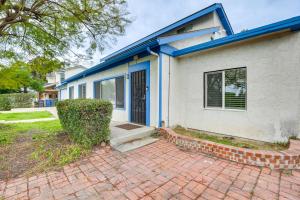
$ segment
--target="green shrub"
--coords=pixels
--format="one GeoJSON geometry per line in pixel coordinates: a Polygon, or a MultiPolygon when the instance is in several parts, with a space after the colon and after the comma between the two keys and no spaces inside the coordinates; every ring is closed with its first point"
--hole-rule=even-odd
{"type": "Polygon", "coordinates": [[[35,94],[33,93],[12,93],[10,94],[1,94],[0,97],[8,98],[12,108],[27,108],[32,107],[33,98],[35,98],[35,94]]]}
{"type": "Polygon", "coordinates": [[[58,115],[62,126],[64,130],[70,135],[71,139],[77,143],[87,146],[91,146],[104,142],[108,141],[110,133],[109,126],[111,119],[113,107],[111,103],[107,101],[91,99],[77,99],[75,100],[66,100],[58,102],[57,105],[58,115]]]}
{"type": "Polygon", "coordinates": [[[4,96],[0,96],[0,111],[7,111],[11,110],[12,107],[10,101],[8,97],[4,96]]]}

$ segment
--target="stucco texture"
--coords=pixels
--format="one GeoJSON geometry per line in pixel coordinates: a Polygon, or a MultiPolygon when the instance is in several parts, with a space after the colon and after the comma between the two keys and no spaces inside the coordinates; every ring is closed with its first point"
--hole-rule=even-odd
{"type": "MultiPolygon", "coordinates": [[[[299,136],[300,128],[300,39],[300,32],[294,32],[290,33],[283,33],[212,50],[175,59],[171,58],[170,67],[170,85],[169,126],[180,125],[185,127],[225,134],[253,139],[273,142],[284,141],[290,136],[299,136]],[[212,71],[234,68],[247,67],[247,109],[243,111],[208,109],[204,108],[204,73],[212,71]]],[[[164,120],[167,120],[167,113],[164,113],[164,120]]],[[[167,80],[164,84],[168,84],[167,80]]]]}

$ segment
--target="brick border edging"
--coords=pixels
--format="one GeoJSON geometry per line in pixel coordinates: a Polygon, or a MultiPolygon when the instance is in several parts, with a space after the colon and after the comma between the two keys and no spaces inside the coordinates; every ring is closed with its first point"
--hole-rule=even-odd
{"type": "Polygon", "coordinates": [[[181,135],[176,133],[170,128],[161,128],[160,132],[168,141],[181,147],[187,150],[193,150],[191,151],[201,152],[221,158],[240,163],[245,164],[258,166],[263,167],[267,167],[271,169],[300,169],[300,149],[293,150],[290,148],[287,150],[278,152],[274,151],[260,150],[253,150],[244,148],[240,148],[208,141],[181,135]]]}

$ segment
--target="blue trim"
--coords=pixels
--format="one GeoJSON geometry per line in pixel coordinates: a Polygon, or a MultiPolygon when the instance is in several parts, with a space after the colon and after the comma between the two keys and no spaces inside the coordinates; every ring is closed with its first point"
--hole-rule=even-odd
{"type": "Polygon", "coordinates": [[[146,86],[148,89],[146,92],[146,126],[150,126],[150,61],[146,61],[144,62],[138,63],[134,65],[130,65],[128,68],[129,80],[129,93],[128,118],[129,122],[131,122],[131,73],[134,72],[144,70],[146,70],[146,86]]]}
{"type": "Polygon", "coordinates": [[[231,43],[239,41],[244,40],[262,35],[280,31],[288,29],[293,31],[299,29],[300,27],[300,16],[296,17],[285,20],[275,23],[264,26],[250,30],[233,35],[222,38],[204,43],[190,47],[186,48],[176,51],[172,52],[174,57],[180,56],[191,53],[196,52],[202,51],[208,49],[213,48],[231,43]]]}
{"type": "Polygon", "coordinates": [[[158,127],[162,127],[162,53],[159,53],[159,70],[158,68],[159,72],[159,114],[158,119],[159,117],[158,123],[158,127]]]}
{"type": "Polygon", "coordinates": [[[160,46],[160,52],[161,52],[167,55],[172,56],[173,56],[173,53],[178,50],[178,49],[167,44],[160,46]]]}
{"type": "Polygon", "coordinates": [[[219,31],[219,27],[211,27],[213,28],[208,28],[195,31],[185,33],[181,34],[173,35],[165,37],[157,38],[159,45],[162,45],[177,41],[187,39],[196,37],[208,34],[214,33],[218,31],[219,31]]]}
{"type": "Polygon", "coordinates": [[[107,77],[93,81],[93,99],[97,98],[95,97],[96,93],[96,89],[95,84],[100,82],[108,80],[117,78],[122,77],[124,77],[124,108],[119,108],[115,107],[112,109],[117,110],[126,110],[126,73],[122,73],[122,74],[112,76],[108,77],[107,77]]]}
{"type": "Polygon", "coordinates": [[[216,11],[224,28],[225,29],[228,36],[231,35],[235,34],[234,33],[234,32],[229,21],[225,11],[221,3],[219,3],[219,5],[220,9],[216,9],[216,11]]]}
{"type": "Polygon", "coordinates": [[[132,56],[139,54],[143,54],[143,57],[150,54],[145,54],[147,47],[152,48],[152,49],[159,46],[156,38],[170,31],[174,30],[183,26],[186,24],[198,19],[203,16],[215,11],[219,14],[220,19],[223,26],[226,30],[228,35],[234,34],[233,33],[232,29],[222,5],[218,3],[212,5],[197,12],[170,25],[146,37],[141,39],[136,42],[109,55],[101,60],[105,61],[95,66],[75,75],[69,78],[62,82],[60,86],[62,86],[73,81],[89,76],[102,71],[110,69],[119,65],[127,63],[133,60],[132,56]]]}
{"type": "Polygon", "coordinates": [[[103,61],[106,60],[110,59],[122,53],[127,51],[132,48],[142,44],[143,43],[147,41],[155,38],[163,34],[168,32],[185,25],[186,24],[199,18],[212,12],[216,11],[219,16],[220,20],[228,35],[232,35],[233,31],[225,12],[223,7],[221,3],[216,3],[199,11],[182,19],[155,32],[131,44],[107,56],[102,59],[103,61]]]}

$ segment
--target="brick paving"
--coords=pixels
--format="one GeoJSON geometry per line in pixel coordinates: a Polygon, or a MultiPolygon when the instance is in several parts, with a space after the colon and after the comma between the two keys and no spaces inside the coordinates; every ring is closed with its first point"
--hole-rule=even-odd
{"type": "Polygon", "coordinates": [[[218,199],[234,200],[253,199],[263,199],[267,200],[276,199],[300,199],[300,170],[284,171],[284,172],[240,164],[220,159],[215,158],[202,154],[183,151],[179,149],[174,145],[163,140],[160,140],[155,143],[135,150],[127,153],[121,153],[107,148],[94,151],[91,156],[79,162],[64,167],[63,171],[46,173],[36,176],[28,178],[19,178],[7,181],[9,182],[0,181],[0,195],[7,199],[114,199],[118,200],[127,199],[218,199]]]}

